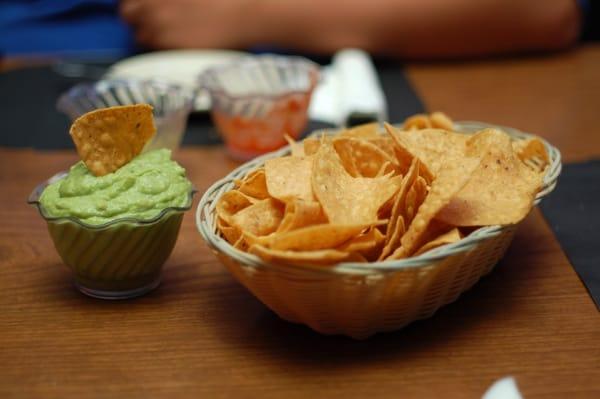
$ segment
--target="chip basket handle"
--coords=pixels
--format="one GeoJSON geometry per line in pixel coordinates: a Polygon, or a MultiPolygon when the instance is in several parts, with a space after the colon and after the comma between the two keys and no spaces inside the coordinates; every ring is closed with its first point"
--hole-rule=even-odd
{"type": "Polygon", "coordinates": [[[216,230],[215,222],[212,217],[216,202],[215,200],[219,197],[218,192],[222,190],[226,187],[234,180],[229,176],[219,180],[209,187],[201,199],[196,210],[196,225],[199,232],[206,243],[213,249],[217,249],[212,238],[215,234],[216,230]]]}
{"type": "Polygon", "coordinates": [[[542,188],[536,197],[535,202],[536,205],[546,196],[553,191],[556,186],[559,176],[562,170],[561,153],[556,147],[549,145],[546,141],[542,139],[543,142],[548,152],[551,162],[549,168],[544,177],[544,180],[542,188]]]}

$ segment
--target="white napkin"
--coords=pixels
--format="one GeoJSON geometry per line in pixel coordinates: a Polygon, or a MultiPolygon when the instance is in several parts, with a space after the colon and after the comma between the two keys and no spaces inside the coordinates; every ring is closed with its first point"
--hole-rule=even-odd
{"type": "Polygon", "coordinates": [[[493,384],[486,392],[481,399],[523,399],[519,391],[515,381],[513,377],[504,377],[493,384]]]}
{"type": "Polygon", "coordinates": [[[311,119],[332,123],[339,126],[346,125],[349,118],[353,116],[362,119],[368,119],[383,121],[387,119],[387,104],[374,66],[370,57],[366,52],[356,49],[346,49],[338,52],[334,55],[331,65],[322,68],[322,79],[313,94],[309,110],[309,115],[311,119]]]}

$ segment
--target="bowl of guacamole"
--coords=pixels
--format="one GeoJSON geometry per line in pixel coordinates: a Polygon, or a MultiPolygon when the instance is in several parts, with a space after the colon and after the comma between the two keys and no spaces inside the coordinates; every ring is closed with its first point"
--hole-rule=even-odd
{"type": "Polygon", "coordinates": [[[171,159],[171,150],[159,149],[140,154],[114,172],[101,176],[95,176],[81,161],[72,166],[68,172],[59,173],[37,187],[30,196],[28,202],[37,207],[41,216],[46,220],[49,232],[56,248],[64,263],[73,271],[75,284],[84,294],[104,299],[123,299],[143,295],[159,285],[162,267],[175,245],[184,212],[191,208],[195,189],[186,176],[184,168],[171,159]]]}

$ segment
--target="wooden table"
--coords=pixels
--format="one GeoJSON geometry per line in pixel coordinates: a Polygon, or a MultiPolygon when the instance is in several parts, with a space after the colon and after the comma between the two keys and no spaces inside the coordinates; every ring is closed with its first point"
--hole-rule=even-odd
{"type": "MultiPolygon", "coordinates": [[[[163,283],[156,291],[142,298],[125,302],[106,302],[82,296],[70,285],[69,274],[56,254],[41,218],[24,201],[31,189],[53,172],[64,169],[76,160],[74,153],[0,149],[0,397],[130,397],[289,397],[391,397],[478,398],[495,379],[513,375],[526,398],[600,397],[600,316],[539,211],[534,210],[519,230],[515,241],[497,269],[459,299],[428,320],[417,322],[398,332],[377,335],[365,341],[319,335],[305,327],[281,321],[235,282],[207,249],[196,231],[191,211],[187,215],[176,247],[166,266],[163,283]]],[[[445,110],[458,119],[468,118],[515,126],[544,136],[560,147],[567,161],[600,156],[600,136],[597,131],[600,99],[600,47],[596,45],[565,54],[530,58],[460,63],[410,65],[409,77],[429,108],[445,110]]],[[[219,148],[186,148],[175,154],[201,191],[235,166],[219,148]]]]}

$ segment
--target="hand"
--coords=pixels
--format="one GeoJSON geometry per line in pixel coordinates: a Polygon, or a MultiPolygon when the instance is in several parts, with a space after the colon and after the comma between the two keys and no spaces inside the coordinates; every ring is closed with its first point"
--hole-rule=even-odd
{"type": "Polygon", "coordinates": [[[120,0],[120,12],[123,18],[133,27],[137,42],[150,48],[243,48],[254,44],[253,32],[249,27],[249,18],[252,14],[251,6],[252,0],[139,0],[120,0]]]}

